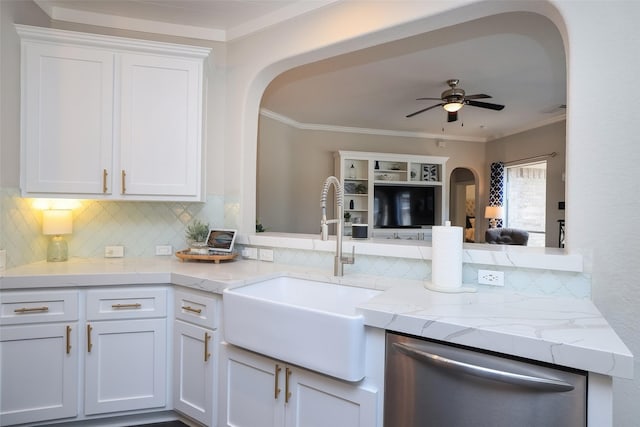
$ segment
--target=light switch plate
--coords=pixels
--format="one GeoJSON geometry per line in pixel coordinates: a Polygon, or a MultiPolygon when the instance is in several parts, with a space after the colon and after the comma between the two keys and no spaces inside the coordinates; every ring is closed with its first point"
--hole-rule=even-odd
{"type": "Polygon", "coordinates": [[[155,250],[155,255],[158,256],[168,256],[172,255],[173,250],[171,245],[156,245],[155,250]]]}
{"type": "Polygon", "coordinates": [[[259,251],[259,259],[262,261],[274,262],[273,254],[273,250],[272,249],[268,249],[260,248],[259,251]]]}
{"type": "Polygon", "coordinates": [[[124,246],[105,246],[105,258],[119,258],[124,256],[124,246]]]}

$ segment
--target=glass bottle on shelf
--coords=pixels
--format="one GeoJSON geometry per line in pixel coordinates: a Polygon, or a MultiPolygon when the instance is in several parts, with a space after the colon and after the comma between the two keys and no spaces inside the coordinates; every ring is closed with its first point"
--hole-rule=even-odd
{"type": "Polygon", "coordinates": [[[353,210],[354,208],[354,200],[350,200],[349,207],[349,209],[353,210]]]}

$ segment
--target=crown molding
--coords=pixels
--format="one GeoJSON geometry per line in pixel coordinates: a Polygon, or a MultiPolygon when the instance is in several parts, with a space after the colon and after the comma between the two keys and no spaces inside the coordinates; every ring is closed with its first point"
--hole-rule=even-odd
{"type": "Polygon", "coordinates": [[[507,132],[486,137],[474,137],[456,136],[418,132],[400,131],[381,129],[376,129],[315,124],[298,122],[286,116],[279,114],[267,109],[262,108],[259,114],[301,130],[312,130],[336,132],[366,134],[374,135],[406,137],[466,142],[479,142],[484,143],[499,139],[555,123],[566,120],[566,114],[555,116],[545,120],[529,124],[525,126],[513,129],[507,132]]]}
{"type": "Polygon", "coordinates": [[[487,138],[477,137],[473,137],[453,136],[421,132],[399,131],[391,130],[341,126],[333,125],[327,125],[298,122],[288,117],[264,108],[260,110],[260,115],[264,116],[296,128],[303,130],[312,130],[333,132],[352,133],[387,136],[404,137],[467,142],[487,142],[487,138]]]}

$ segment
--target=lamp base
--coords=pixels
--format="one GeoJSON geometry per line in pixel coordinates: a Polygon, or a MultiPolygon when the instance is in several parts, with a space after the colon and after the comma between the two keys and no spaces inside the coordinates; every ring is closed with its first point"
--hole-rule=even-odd
{"type": "Polygon", "coordinates": [[[47,251],[47,262],[62,262],[68,260],[68,246],[66,241],[59,235],[55,235],[51,240],[48,246],[47,251]]]}

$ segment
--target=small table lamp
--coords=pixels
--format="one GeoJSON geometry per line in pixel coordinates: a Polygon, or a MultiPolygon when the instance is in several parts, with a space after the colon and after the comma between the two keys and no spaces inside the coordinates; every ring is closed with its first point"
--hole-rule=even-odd
{"type": "Polygon", "coordinates": [[[490,219],[490,228],[496,228],[496,219],[498,219],[503,218],[504,212],[504,208],[501,206],[486,206],[485,211],[485,215],[484,215],[486,219],[490,219]]]}
{"type": "Polygon", "coordinates": [[[72,210],[45,210],[43,213],[43,234],[48,235],[53,235],[47,249],[47,262],[59,262],[68,260],[68,246],[62,235],[72,233],[72,210]]]}

